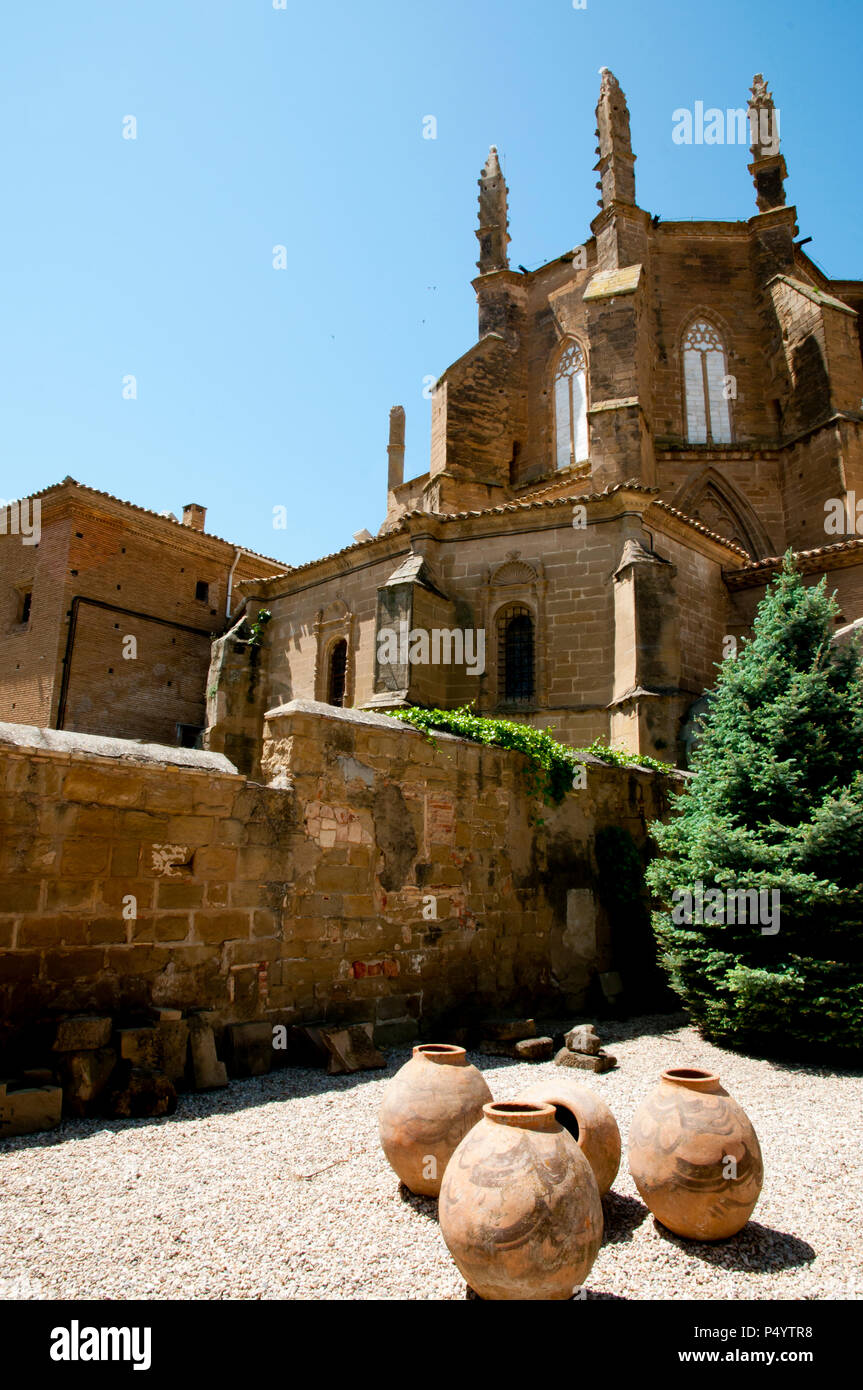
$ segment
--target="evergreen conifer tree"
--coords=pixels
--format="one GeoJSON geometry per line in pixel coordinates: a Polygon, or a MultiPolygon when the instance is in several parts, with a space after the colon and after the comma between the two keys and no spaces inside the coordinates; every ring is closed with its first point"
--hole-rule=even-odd
{"type": "Polygon", "coordinates": [[[770,1053],[816,1051],[848,1056],[863,1045],[863,658],[856,642],[838,648],[831,643],[838,607],[822,580],[806,587],[789,554],[759,607],[751,635],[738,656],[724,661],[693,761],[694,776],[674,802],[675,818],[650,828],[662,855],[648,867],[647,878],[662,908],[654,914],[654,930],[672,987],[708,1037],[770,1053]],[[758,890],[760,911],[754,915],[751,891],[743,911],[740,890],[758,890]]]}

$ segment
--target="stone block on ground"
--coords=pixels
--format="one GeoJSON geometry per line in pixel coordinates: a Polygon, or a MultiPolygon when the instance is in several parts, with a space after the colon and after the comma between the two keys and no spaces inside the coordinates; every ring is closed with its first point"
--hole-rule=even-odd
{"type": "Polygon", "coordinates": [[[214,1032],[206,1014],[192,1015],[189,1021],[189,1038],[194,1082],[196,1089],[203,1090],[219,1088],[227,1085],[228,1079],[225,1065],[218,1059],[216,1051],[214,1032]]]}
{"type": "Polygon", "coordinates": [[[575,1052],[565,1047],[558,1052],[554,1060],[556,1065],[600,1073],[613,1069],[617,1064],[617,1059],[611,1055],[601,1052],[597,1055],[592,1055],[575,1052]]]}
{"type": "Polygon", "coordinates": [[[61,1073],[64,1109],[67,1114],[78,1118],[90,1116],[97,1112],[117,1062],[117,1053],[112,1047],[75,1053],[62,1054],[61,1073]]]}
{"type": "Polygon", "coordinates": [[[161,1039],[162,1069],[175,1086],[185,1081],[188,1063],[189,1024],[181,1018],[162,1018],[157,1029],[161,1039]]]}
{"type": "Polygon", "coordinates": [[[273,1063],[273,1026],[266,1022],[252,1022],[232,1025],[228,1027],[229,1053],[231,1065],[231,1075],[238,1077],[245,1077],[263,1075],[271,1070],[273,1063]]]}
{"type": "Polygon", "coordinates": [[[127,1063],[122,1066],[108,1098],[107,1111],[112,1118],[147,1118],[172,1114],[176,1110],[177,1096],[174,1086],[163,1072],[134,1066],[127,1063]]]}
{"type": "Polygon", "coordinates": [[[569,1050],[592,1055],[599,1055],[601,1048],[601,1041],[593,1024],[573,1026],[565,1035],[565,1045],[569,1050]]]}
{"type": "Polygon", "coordinates": [[[520,1040],[514,1044],[514,1056],[523,1061],[537,1062],[551,1060],[554,1055],[554,1042],[551,1037],[545,1036],[520,1040]]]}
{"type": "Polygon", "coordinates": [[[53,1050],[59,1052],[76,1052],[101,1049],[109,1045],[112,1031],[112,1019],[108,1016],[86,1015],[77,1015],[62,1020],[58,1023],[53,1050]]]}
{"type": "Polygon", "coordinates": [[[550,1037],[545,1036],[514,1040],[483,1040],[479,1045],[479,1050],[482,1055],[504,1057],[524,1061],[536,1061],[552,1059],[554,1052],[554,1040],[550,1037]]]}
{"type": "Polygon", "coordinates": [[[163,1049],[162,1036],[159,1029],[152,1027],[119,1029],[117,1033],[117,1038],[121,1060],[130,1062],[133,1066],[160,1071],[163,1064],[163,1049]]]}
{"type": "Polygon", "coordinates": [[[536,1021],[532,1019],[510,1019],[506,1020],[490,1019],[483,1022],[479,1025],[479,1035],[482,1040],[493,1041],[510,1041],[514,1042],[536,1036],[536,1021]]]}
{"type": "Polygon", "coordinates": [[[373,1023],[368,1022],[349,1026],[343,1029],[325,1028],[321,1030],[322,1039],[330,1055],[328,1069],[329,1074],[353,1073],[360,1070],[386,1067],[386,1059],[375,1046],[373,1039],[373,1023]]]}
{"type": "Polygon", "coordinates": [[[51,1085],[16,1089],[14,1081],[0,1081],[0,1138],[12,1137],[45,1131],[57,1127],[61,1121],[63,1093],[60,1087],[51,1085]]]}

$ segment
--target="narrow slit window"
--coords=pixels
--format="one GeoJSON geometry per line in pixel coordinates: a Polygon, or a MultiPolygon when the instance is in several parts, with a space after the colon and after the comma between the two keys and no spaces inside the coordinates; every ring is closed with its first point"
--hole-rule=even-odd
{"type": "Polygon", "coordinates": [[[533,700],[535,687],[534,676],[534,626],[530,610],[521,604],[507,609],[498,620],[498,695],[500,703],[524,703],[533,700]]]}
{"type": "Polygon", "coordinates": [[[555,437],[556,465],[559,470],[588,459],[587,401],[585,360],[581,348],[574,340],[569,340],[558,359],[554,379],[555,437]]]}
{"type": "Polygon", "coordinates": [[[328,689],[328,703],[333,706],[342,707],[344,703],[346,684],[347,662],[347,643],[345,639],[341,639],[334,644],[330,655],[328,689]]]}
{"type": "Polygon", "coordinates": [[[731,421],[729,401],[725,390],[727,374],[725,349],[718,331],[706,320],[698,320],[690,326],[683,344],[687,434],[688,442],[695,444],[731,443],[731,421]]]}

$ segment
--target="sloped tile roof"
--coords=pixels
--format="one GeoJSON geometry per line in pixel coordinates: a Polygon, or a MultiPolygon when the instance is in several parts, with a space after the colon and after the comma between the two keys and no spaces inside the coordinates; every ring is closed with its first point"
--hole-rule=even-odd
{"type": "Polygon", "coordinates": [[[276,565],[281,570],[290,571],[292,567],[272,557],[256,552],[208,532],[200,531],[186,525],[175,518],[138,505],[104,491],[85,485],[68,475],[60,481],[18,500],[31,500],[42,499],[67,487],[73,487],[85,493],[108,500],[136,512],[159,519],[169,525],[177,526],[185,533],[193,533],[243,551],[244,555],[276,565]]]}

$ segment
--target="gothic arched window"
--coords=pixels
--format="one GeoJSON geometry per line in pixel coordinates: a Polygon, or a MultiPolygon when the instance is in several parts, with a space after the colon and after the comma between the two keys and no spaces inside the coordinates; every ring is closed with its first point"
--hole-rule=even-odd
{"type": "Polygon", "coordinates": [[[561,469],[588,458],[587,400],[586,369],[584,354],[575,339],[568,339],[557,361],[554,377],[555,453],[557,469],[561,469]]]}
{"type": "Polygon", "coordinates": [[[330,705],[342,707],[344,703],[347,667],[347,643],[345,639],[339,639],[332,647],[330,652],[327,691],[328,689],[327,701],[330,705]]]}
{"type": "Polygon", "coordinates": [[[534,699],[534,625],[530,611],[525,605],[511,605],[498,616],[497,629],[498,698],[500,703],[523,703],[534,699]]]}
{"type": "Polygon", "coordinates": [[[704,319],[698,319],[690,325],[683,342],[684,379],[686,406],[687,440],[692,444],[730,443],[732,438],[730,409],[726,386],[727,371],[725,349],[721,338],[714,326],[704,319]]]}

